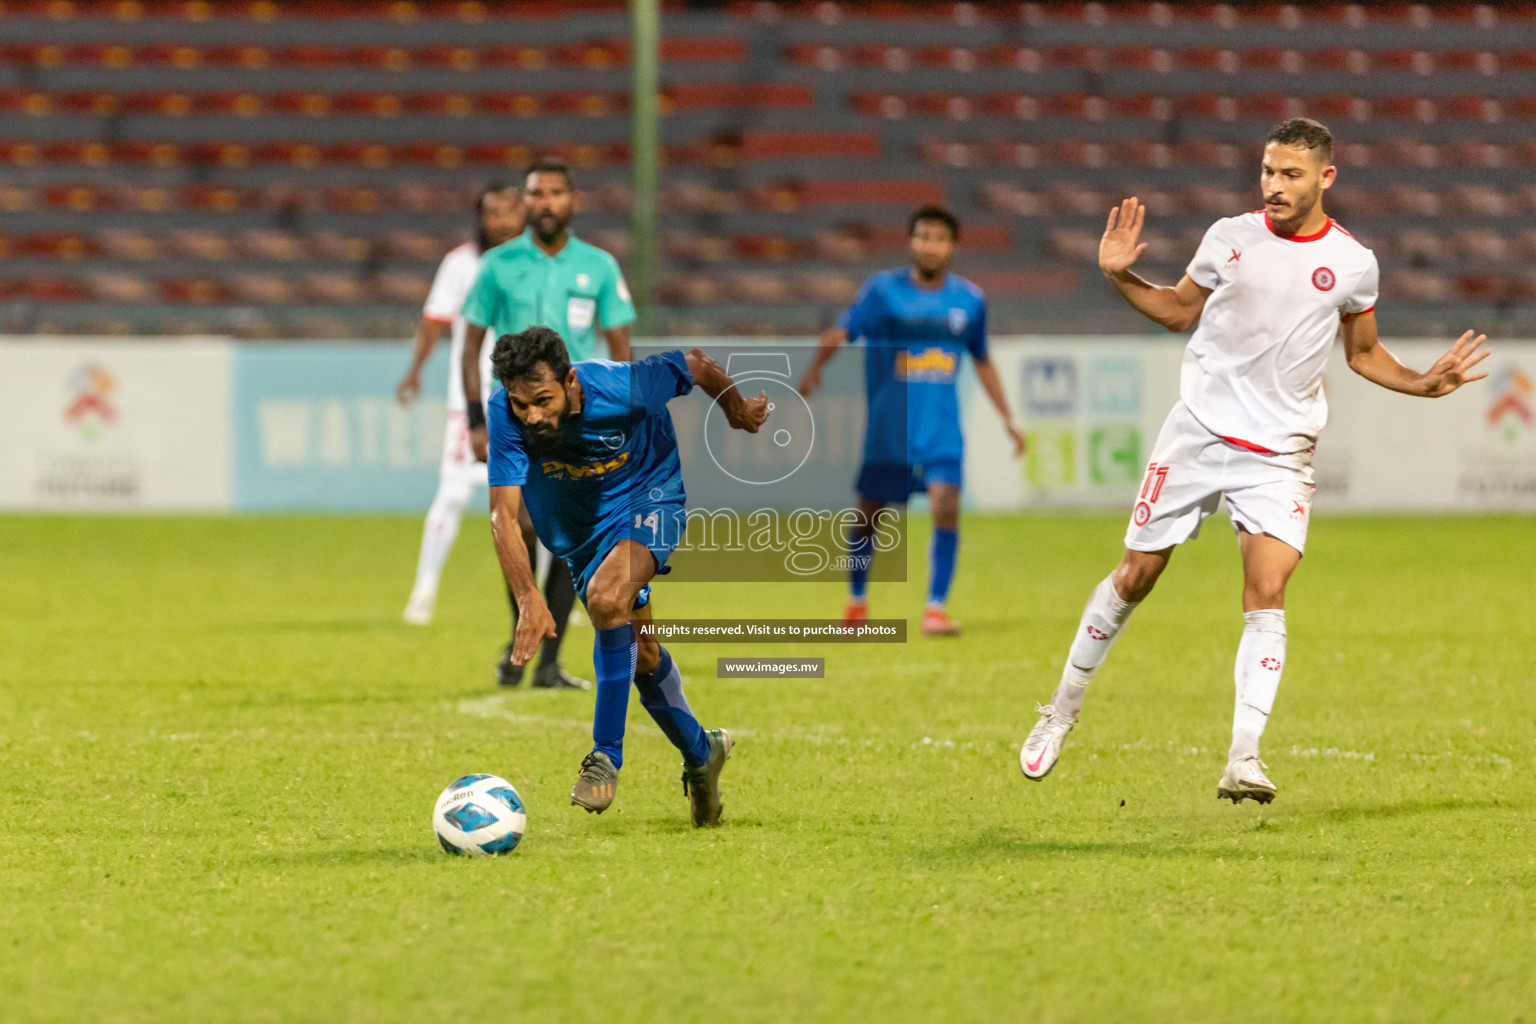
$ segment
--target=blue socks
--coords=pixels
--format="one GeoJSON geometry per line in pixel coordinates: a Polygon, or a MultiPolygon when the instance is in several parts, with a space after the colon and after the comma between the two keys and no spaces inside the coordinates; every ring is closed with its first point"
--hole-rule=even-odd
{"type": "Polygon", "coordinates": [[[848,551],[850,558],[850,593],[853,598],[863,600],[866,596],[869,567],[875,549],[872,535],[861,535],[851,532],[848,538],[848,551]]]}
{"type": "Polygon", "coordinates": [[[597,630],[594,648],[594,664],[596,675],[596,701],[593,730],[594,749],[608,755],[616,769],[622,765],[622,747],[631,681],[634,677],[638,652],[637,638],[630,622],[619,627],[597,630]]]}
{"type": "Polygon", "coordinates": [[[635,682],[643,706],[668,738],[682,753],[688,767],[698,767],[708,760],[710,748],[706,733],[693,714],[683,693],[681,675],[670,653],[663,646],[656,669],[649,673],[636,674],[638,643],[631,623],[620,627],[597,631],[594,652],[594,662],[597,678],[593,733],[594,749],[608,755],[616,769],[622,766],[622,749],[631,679],[635,682]]]}
{"type": "Polygon", "coordinates": [[[693,714],[683,693],[681,675],[670,653],[662,646],[657,664],[653,672],[637,674],[636,683],[642,705],[672,743],[682,752],[685,764],[690,767],[699,767],[708,761],[710,750],[709,739],[693,714]]]}
{"type": "Polygon", "coordinates": [[[946,601],[953,580],[958,546],[958,531],[936,528],[933,532],[930,545],[930,582],[928,594],[929,606],[937,605],[942,606],[946,601]]]}

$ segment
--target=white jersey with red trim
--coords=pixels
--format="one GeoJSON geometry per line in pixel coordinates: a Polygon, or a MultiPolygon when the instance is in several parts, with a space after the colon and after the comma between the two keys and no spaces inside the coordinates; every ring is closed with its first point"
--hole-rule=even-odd
{"type": "MultiPolygon", "coordinates": [[[[477,277],[481,261],[481,254],[476,242],[467,242],[452,250],[444,257],[435,275],[423,312],[425,318],[451,326],[451,341],[447,406],[449,410],[463,412],[466,407],[462,385],[461,362],[467,323],[460,314],[463,304],[477,277]]],[[[488,401],[492,380],[489,363],[490,345],[486,345],[481,354],[482,402],[488,401]]]]}
{"type": "Polygon", "coordinates": [[[1274,232],[1263,210],[1217,221],[1207,232],[1186,273],[1197,285],[1212,290],[1184,356],[1180,395],[1194,417],[1215,435],[1257,451],[1296,452],[1312,447],[1328,416],[1322,376],[1343,315],[1369,312],[1376,304],[1379,272],[1376,256],[1330,218],[1323,230],[1312,235],[1284,237],[1274,232]]]}

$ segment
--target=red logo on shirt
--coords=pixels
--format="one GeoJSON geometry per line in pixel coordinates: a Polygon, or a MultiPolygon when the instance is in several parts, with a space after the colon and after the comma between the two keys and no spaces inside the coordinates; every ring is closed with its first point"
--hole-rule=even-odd
{"type": "Polygon", "coordinates": [[[1319,267],[1312,273],[1312,282],[1317,289],[1325,292],[1330,290],[1336,285],[1336,278],[1334,273],[1331,269],[1324,267],[1319,267]]]}
{"type": "Polygon", "coordinates": [[[1234,248],[1231,251],[1231,255],[1226,264],[1231,264],[1240,261],[1240,252],[1234,248]]]}

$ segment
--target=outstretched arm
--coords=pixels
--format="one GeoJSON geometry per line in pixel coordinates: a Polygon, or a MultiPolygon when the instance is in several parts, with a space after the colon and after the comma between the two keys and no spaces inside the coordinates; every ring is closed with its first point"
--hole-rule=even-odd
{"type": "Polygon", "coordinates": [[[1002,419],[1004,428],[1014,445],[1014,458],[1023,456],[1026,446],[1025,436],[1014,420],[1006,396],[995,366],[990,359],[979,359],[974,361],[978,379],[987,395],[1002,419]]]}
{"type": "Polygon", "coordinates": [[[485,326],[467,322],[465,340],[459,370],[461,376],[468,414],[471,444],[476,460],[486,463],[488,456],[488,444],[484,408],[481,398],[482,390],[479,356],[487,330],[485,326]]]}
{"type": "Polygon", "coordinates": [[[848,333],[845,328],[834,326],[824,331],[820,336],[811,364],[805,372],[798,386],[801,395],[808,397],[821,387],[821,369],[835,354],[838,347],[847,341],[848,333]]]}
{"type": "Polygon", "coordinates": [[[1182,332],[1192,330],[1199,321],[1205,302],[1211,291],[1197,284],[1185,274],[1176,286],[1155,286],[1128,269],[1148,246],[1139,240],[1147,209],[1133,196],[1110,211],[1106,231],[1101,240],[1099,255],[1100,268],[1115,290],[1138,312],[1171,331],[1182,332]]]}
{"type": "Polygon", "coordinates": [[[1470,330],[1466,331],[1440,359],[1424,374],[1402,365],[1389,350],[1378,342],[1377,323],[1373,312],[1345,316],[1341,326],[1347,361],[1352,370],[1374,383],[1387,389],[1414,396],[1435,398],[1450,394],[1464,384],[1488,376],[1487,371],[1473,374],[1468,372],[1492,353],[1482,346],[1487,335],[1476,335],[1470,330]]]}
{"type": "Polygon", "coordinates": [[[512,663],[519,666],[526,664],[538,650],[544,638],[556,636],[555,623],[536,584],[527,546],[519,522],[522,500],[520,486],[495,486],[490,489],[491,519],[494,545],[505,578],[516,600],[519,614],[514,636],[512,663]]]}
{"type": "Polygon", "coordinates": [[[411,406],[420,395],[420,372],[430,356],[446,325],[441,321],[423,317],[414,344],[411,362],[407,373],[397,386],[396,395],[397,403],[403,407],[411,406]]]}
{"type": "Polygon", "coordinates": [[[755,434],[769,416],[766,392],[760,390],[759,395],[751,399],[744,398],[720,364],[700,349],[696,348],[685,354],[685,359],[696,386],[702,389],[721,406],[731,427],[755,434]]]}

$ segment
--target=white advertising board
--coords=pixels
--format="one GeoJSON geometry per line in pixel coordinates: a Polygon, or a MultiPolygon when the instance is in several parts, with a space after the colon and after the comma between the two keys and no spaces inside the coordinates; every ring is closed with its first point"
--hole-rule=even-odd
{"type": "Polygon", "coordinates": [[[230,344],[215,339],[0,339],[0,507],[91,511],[228,508],[230,500],[230,344]]]}
{"type": "MultiPolygon", "coordinates": [[[[1012,460],[991,406],[972,384],[966,401],[967,499],[973,508],[994,509],[1068,507],[1128,509],[1162,420],[1177,398],[1183,337],[1142,339],[1076,337],[995,339],[990,350],[1012,404],[1025,421],[1032,449],[1023,461],[1012,460]]],[[[1380,389],[1349,370],[1340,345],[1333,354],[1325,380],[1331,415],[1316,452],[1317,508],[1322,511],[1435,511],[1536,510],[1536,342],[1493,340],[1493,356],[1482,365],[1491,375],[1446,398],[1426,401],[1380,389]]],[[[1386,341],[1397,358],[1415,369],[1425,370],[1450,347],[1448,340],[1386,341]]]]}

